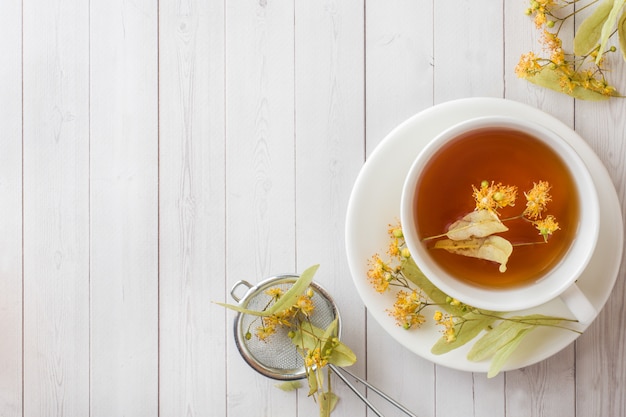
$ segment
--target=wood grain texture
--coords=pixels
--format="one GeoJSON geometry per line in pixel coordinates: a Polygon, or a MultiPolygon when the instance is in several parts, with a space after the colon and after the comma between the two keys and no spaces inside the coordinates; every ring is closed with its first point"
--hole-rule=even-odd
{"type": "Polygon", "coordinates": [[[157,39],[156,34],[157,1],[148,0],[131,3],[122,1],[92,1],[90,5],[90,293],[90,325],[90,404],[91,416],[127,415],[132,416],[155,416],[158,408],[158,189],[157,39]]]}
{"type": "Polygon", "coordinates": [[[23,170],[23,229],[24,313],[23,321],[24,355],[24,416],[68,416],[89,415],[89,208],[89,50],[88,9],[83,1],[58,1],[42,2],[25,1],[23,7],[23,80],[24,84],[23,97],[23,170]]]}
{"type": "Polygon", "coordinates": [[[159,67],[160,81],[160,275],[160,396],[159,411],[161,416],[182,416],[227,415],[226,349],[226,310],[212,302],[224,300],[226,282],[225,261],[225,191],[224,52],[224,3],[191,1],[161,3],[159,15],[160,63],[159,67]]]}
{"type": "Polygon", "coordinates": [[[0,414],[9,417],[22,416],[22,176],[22,26],[21,5],[19,1],[7,1],[0,4],[0,54],[3,58],[0,70],[0,129],[2,135],[0,142],[0,228],[0,295],[0,335],[0,405],[0,414]]]}
{"type": "Polygon", "coordinates": [[[503,41],[504,19],[503,8],[505,2],[463,0],[456,2],[452,8],[449,4],[434,1],[433,25],[434,41],[434,72],[435,104],[464,97],[480,96],[491,97],[502,97],[504,92],[503,75],[503,57],[505,48],[503,41]],[[485,18],[485,13],[488,9],[489,18],[485,18]]]}
{"type": "MultiPolygon", "coordinates": [[[[351,279],[345,255],[345,214],[352,185],[363,162],[364,110],[364,88],[363,67],[364,53],[363,0],[317,2],[295,1],[295,135],[297,268],[301,271],[314,264],[321,264],[315,280],[327,289],[336,302],[342,321],[342,339],[352,348],[359,359],[352,371],[365,375],[365,338],[362,330],[365,317],[364,306],[355,296],[356,290],[351,279]]],[[[336,412],[362,414],[364,404],[335,377],[334,388],[341,399],[336,412]]],[[[315,415],[317,405],[301,390],[298,403],[299,416],[315,415]]]]}
{"type": "MultiPolygon", "coordinates": [[[[625,272],[623,264],[614,291],[599,317],[577,341],[543,362],[488,379],[482,373],[467,373],[434,365],[395,343],[367,313],[350,279],[344,249],[344,218],[349,195],[360,168],[390,130],[415,113],[450,99],[479,96],[503,97],[536,106],[577,130],[604,162],[626,216],[626,106],[623,100],[587,104],[518,79],[513,70],[522,53],[540,50],[540,33],[525,13],[525,2],[463,0],[449,4],[432,0],[326,0],[320,1],[226,0],[90,0],[7,0],[0,2],[0,292],[0,417],[165,416],[223,416],[284,417],[317,415],[317,407],[305,392],[283,392],[243,362],[233,340],[233,314],[211,302],[230,300],[230,287],[241,278],[254,283],[274,274],[300,272],[314,263],[322,265],[316,278],[334,297],[342,313],[344,341],[357,352],[358,362],[351,370],[398,399],[419,416],[537,417],[626,415],[626,385],[625,272]]],[[[334,383],[342,400],[332,417],[372,415],[340,382],[334,383]]],[[[621,92],[626,91],[626,64],[615,53],[608,76],[621,92]]],[[[588,10],[560,30],[564,40],[569,41],[588,10]]],[[[402,415],[372,394],[368,396],[388,416],[402,415]]]]}
{"type": "MultiPolygon", "coordinates": [[[[294,10],[291,2],[255,1],[248,0],[241,2],[226,2],[225,18],[226,144],[226,288],[243,279],[255,284],[268,276],[296,271],[295,248],[294,107],[294,10]]],[[[243,362],[234,344],[230,326],[227,339],[228,370],[227,377],[227,411],[233,415],[292,416],[296,414],[296,399],[293,393],[282,392],[274,387],[275,382],[258,374],[243,362]]],[[[229,311],[228,320],[232,320],[235,316],[229,311]]]]}

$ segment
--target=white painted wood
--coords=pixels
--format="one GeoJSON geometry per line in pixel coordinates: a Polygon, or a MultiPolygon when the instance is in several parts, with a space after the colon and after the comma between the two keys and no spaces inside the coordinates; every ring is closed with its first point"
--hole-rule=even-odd
{"type": "Polygon", "coordinates": [[[191,1],[161,3],[159,12],[160,78],[160,188],[160,286],[160,398],[159,411],[161,416],[227,416],[226,403],[226,340],[230,326],[225,309],[211,302],[225,300],[225,171],[224,150],[225,146],[224,109],[224,3],[191,1]]]}
{"type": "Polygon", "coordinates": [[[367,0],[366,5],[366,53],[365,57],[366,91],[366,130],[367,156],[371,153],[377,144],[396,126],[418,112],[433,105],[433,2],[405,0],[392,2],[377,0],[367,0]]]}
{"type": "Polygon", "coordinates": [[[89,315],[89,35],[87,2],[79,1],[62,2],[58,1],[42,2],[25,1],[23,5],[23,141],[23,239],[24,307],[23,412],[24,417],[47,415],[62,416],[83,416],[89,414],[89,315]]]}
{"type": "Polygon", "coordinates": [[[3,58],[0,67],[0,129],[2,135],[0,142],[0,214],[0,287],[0,370],[0,414],[10,417],[22,416],[22,177],[22,51],[21,36],[22,30],[21,5],[19,1],[7,1],[0,4],[0,54],[3,58]]]}
{"type": "MultiPolygon", "coordinates": [[[[622,266],[619,278],[606,306],[592,326],[576,342],[576,401],[578,415],[626,415],[626,395],[622,388],[626,377],[626,370],[621,366],[626,360],[626,353],[623,347],[626,341],[626,332],[623,326],[615,325],[624,318],[624,294],[626,294],[626,282],[624,278],[624,262],[622,266]]],[[[577,102],[575,106],[575,122],[576,130],[590,145],[605,163],[618,194],[624,216],[626,198],[626,167],[624,163],[626,155],[626,104],[621,100],[601,103],[593,103],[577,102]]],[[[606,74],[608,80],[622,92],[626,91],[626,64],[618,54],[607,55],[607,65],[613,69],[606,74]]]]}
{"type": "MultiPolygon", "coordinates": [[[[277,274],[294,272],[296,268],[295,253],[294,104],[294,18],[293,3],[262,1],[226,2],[225,18],[226,148],[226,282],[228,290],[236,281],[243,279],[253,283],[277,274]]],[[[292,416],[296,414],[296,396],[274,388],[275,382],[256,373],[241,358],[234,344],[230,323],[235,316],[229,311],[227,341],[227,410],[230,415],[292,416]]]]}
{"type": "Polygon", "coordinates": [[[478,96],[503,97],[503,56],[504,52],[503,19],[503,2],[495,2],[491,0],[463,0],[450,4],[434,1],[434,74],[434,93],[435,103],[466,97],[478,96]]]}
{"type": "Polygon", "coordinates": [[[90,416],[126,415],[131,416],[155,416],[158,410],[158,283],[158,150],[156,0],[133,2],[91,1],[90,6],[90,278],[90,416]]]}
{"type": "MultiPolygon", "coordinates": [[[[368,156],[392,129],[415,113],[433,105],[433,2],[400,1],[396,2],[371,0],[366,2],[366,152],[368,156]]],[[[389,394],[418,415],[435,416],[435,365],[416,356],[395,342],[372,317],[367,318],[367,377],[369,381],[389,394]]],[[[373,394],[369,398],[386,415],[400,415],[396,409],[373,394]]],[[[380,227],[384,229],[399,219],[381,219],[380,227]]]]}
{"type": "MultiPolygon", "coordinates": [[[[303,393],[284,393],[245,364],[233,343],[232,313],[210,302],[230,300],[229,289],[240,278],[255,283],[268,276],[321,264],[318,279],[335,297],[344,319],[344,340],[356,350],[359,361],[353,370],[401,401],[420,416],[472,415],[481,417],[622,415],[626,412],[623,314],[624,269],[604,311],[578,341],[544,362],[491,379],[432,365],[395,343],[365,312],[348,275],[342,238],[347,198],[361,165],[390,130],[416,112],[446,100],[475,96],[504,97],[536,106],[575,128],[605,163],[624,209],[626,194],[625,102],[586,103],[533,85],[514,76],[514,67],[522,53],[540,48],[539,33],[525,14],[525,2],[456,1],[453,5],[430,1],[393,0],[255,1],[143,0],[135,2],[9,0],[0,3],[0,235],[0,415],[13,417],[48,416],[316,416],[316,405],[303,393]]],[[[333,417],[373,415],[339,383],[335,383],[342,400],[333,417]]],[[[609,77],[623,93],[626,89],[626,66],[616,54],[609,77]]],[[[402,415],[370,394],[386,415],[402,415]]],[[[573,24],[562,30],[564,40],[571,39],[573,24]]]]}
{"type": "MultiPolygon", "coordinates": [[[[322,2],[296,1],[295,6],[295,71],[296,207],[297,264],[300,271],[314,264],[321,264],[315,280],[327,289],[339,308],[342,321],[342,339],[357,355],[358,363],[350,368],[354,373],[365,374],[365,336],[363,332],[365,313],[364,305],[357,297],[347,264],[344,235],[347,204],[353,183],[363,162],[364,148],[364,51],[363,2],[359,0],[347,1],[338,0],[322,2]]],[[[338,379],[334,378],[334,391],[341,397],[336,413],[362,414],[364,407],[360,400],[338,379]]],[[[301,390],[299,397],[299,416],[315,415],[318,406],[307,396],[307,390],[301,390]]]]}

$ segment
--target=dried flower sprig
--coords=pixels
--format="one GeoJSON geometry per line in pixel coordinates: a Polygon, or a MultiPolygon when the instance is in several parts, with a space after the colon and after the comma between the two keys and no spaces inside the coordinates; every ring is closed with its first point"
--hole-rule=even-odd
{"type": "Polygon", "coordinates": [[[456,222],[452,223],[446,232],[439,235],[430,236],[422,240],[427,241],[445,238],[436,242],[433,248],[442,249],[455,254],[492,261],[500,264],[499,271],[505,273],[508,260],[513,251],[513,244],[501,236],[495,234],[509,231],[503,222],[514,219],[523,219],[532,224],[543,238],[543,242],[522,242],[523,245],[539,243],[547,243],[548,239],[559,227],[558,223],[552,214],[543,219],[542,217],[547,205],[551,200],[550,190],[552,186],[546,181],[535,182],[529,192],[523,192],[526,199],[526,206],[520,215],[506,219],[500,219],[498,210],[510,206],[514,206],[517,195],[517,187],[483,180],[479,187],[472,186],[475,209],[456,222]]]}
{"type": "MultiPolygon", "coordinates": [[[[313,298],[315,293],[310,286],[318,265],[306,269],[285,293],[280,287],[269,288],[264,292],[270,299],[261,310],[252,310],[236,305],[217,303],[227,308],[257,317],[250,323],[245,335],[246,340],[255,337],[269,344],[279,328],[284,329],[291,342],[302,357],[309,389],[308,395],[313,397],[319,406],[320,417],[329,417],[338,400],[337,395],[331,390],[331,372],[327,365],[331,364],[341,367],[350,366],[356,362],[356,357],[352,350],[340,341],[337,334],[339,320],[335,319],[326,329],[317,328],[311,320],[316,308],[313,298]]],[[[278,385],[281,389],[292,390],[299,387],[291,383],[278,385]]]]}
{"type": "Polygon", "coordinates": [[[597,0],[580,7],[577,0],[530,0],[530,6],[526,10],[526,14],[532,17],[537,28],[542,30],[541,41],[547,57],[540,57],[531,51],[522,55],[515,69],[516,75],[538,85],[581,99],[590,100],[604,100],[614,97],[622,97],[606,78],[605,74],[607,70],[605,56],[607,52],[617,52],[616,46],[606,47],[609,38],[617,32],[622,53],[626,60],[626,10],[624,10],[625,0],[605,0],[596,5],[597,0]],[[596,6],[593,12],[581,24],[574,38],[573,49],[570,53],[564,50],[559,36],[563,23],[584,9],[596,6]]]}
{"type": "Polygon", "coordinates": [[[442,337],[432,346],[431,353],[438,355],[445,354],[477,338],[467,357],[469,361],[480,361],[492,358],[487,377],[493,377],[499,373],[511,355],[529,332],[538,327],[549,327],[580,332],[563,324],[574,320],[537,314],[522,316],[511,316],[506,313],[497,313],[475,308],[450,297],[433,285],[419,269],[407,251],[400,224],[389,227],[390,246],[400,250],[387,251],[388,260],[376,254],[370,259],[368,276],[371,284],[377,292],[384,293],[391,291],[393,287],[399,287],[392,310],[388,310],[389,314],[396,319],[396,324],[407,330],[419,328],[428,321],[425,312],[427,308],[437,308],[432,315],[433,322],[441,327],[442,337]],[[381,286],[378,282],[384,275],[389,285],[381,286]],[[383,273],[373,271],[384,264],[383,273]]]}

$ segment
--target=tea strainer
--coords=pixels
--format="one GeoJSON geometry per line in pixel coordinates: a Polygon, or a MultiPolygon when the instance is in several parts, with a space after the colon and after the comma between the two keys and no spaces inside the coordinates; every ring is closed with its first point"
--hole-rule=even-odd
{"type": "MultiPolygon", "coordinates": [[[[264,342],[255,337],[246,337],[258,317],[247,314],[237,313],[234,324],[234,334],[236,345],[243,358],[251,367],[264,376],[279,380],[297,380],[306,378],[306,371],[303,359],[288,336],[288,330],[279,328],[270,341],[264,342]]],[[[230,293],[232,298],[243,307],[251,310],[262,311],[273,299],[265,291],[271,288],[279,288],[286,292],[300,276],[288,274],[271,277],[254,286],[248,282],[243,280],[236,282],[233,286],[230,293]],[[247,288],[245,294],[240,297],[236,294],[242,286],[247,288]]],[[[316,307],[310,318],[313,325],[320,328],[326,328],[337,318],[337,333],[341,334],[341,318],[338,310],[332,298],[321,286],[313,282],[309,285],[313,292],[312,301],[316,307]]],[[[330,364],[328,366],[338,378],[342,380],[378,417],[383,416],[355,386],[351,384],[346,375],[361,383],[409,416],[416,417],[413,413],[384,393],[364,380],[337,366],[330,364]]]]}

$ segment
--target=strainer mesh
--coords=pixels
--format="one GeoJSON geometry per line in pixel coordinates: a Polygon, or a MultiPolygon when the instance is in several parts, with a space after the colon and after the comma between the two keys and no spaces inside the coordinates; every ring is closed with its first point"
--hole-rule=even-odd
{"type": "MultiPolygon", "coordinates": [[[[248,314],[244,314],[239,317],[236,334],[247,353],[247,360],[255,361],[264,368],[269,368],[280,373],[282,371],[289,373],[303,372],[298,370],[304,366],[303,359],[288,336],[289,329],[285,327],[277,327],[276,333],[271,335],[264,341],[260,340],[255,334],[256,329],[261,326],[261,318],[248,314]],[[245,336],[248,331],[252,334],[248,340],[245,336]]],[[[315,308],[310,318],[312,325],[324,329],[336,318],[336,311],[332,301],[315,286],[311,285],[314,293],[312,298],[315,308]]],[[[264,292],[270,288],[280,288],[286,293],[294,282],[286,282],[268,283],[247,297],[246,308],[259,311],[265,309],[272,298],[264,292]]]]}

